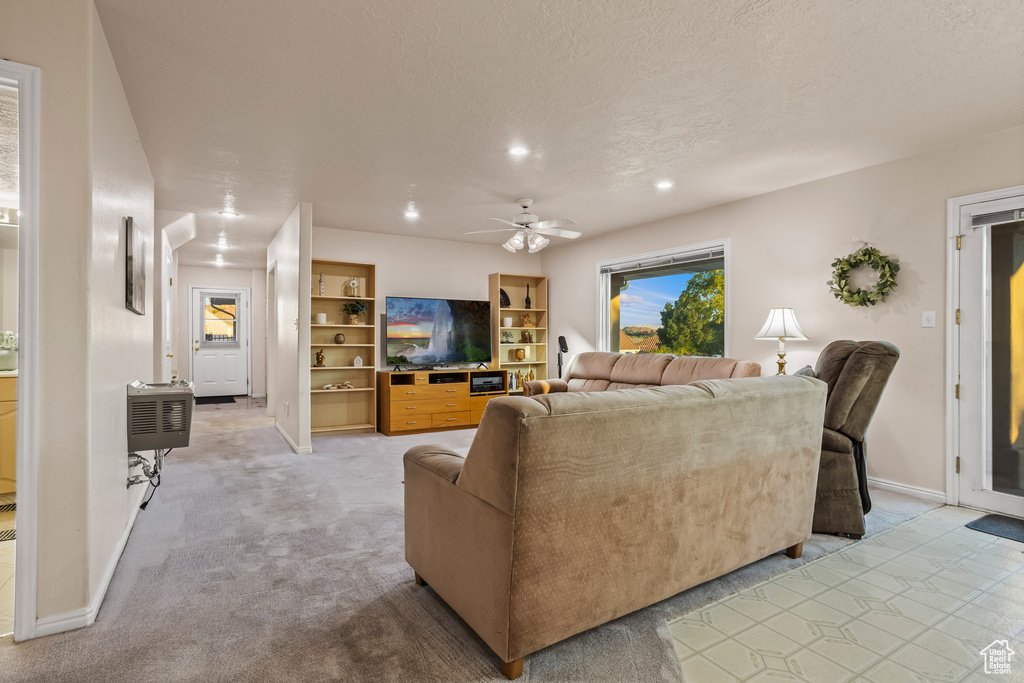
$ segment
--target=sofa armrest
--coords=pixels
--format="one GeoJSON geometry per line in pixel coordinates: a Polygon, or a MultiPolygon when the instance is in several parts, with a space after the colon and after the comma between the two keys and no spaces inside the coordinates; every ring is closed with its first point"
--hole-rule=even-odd
{"type": "Polygon", "coordinates": [[[523,395],[527,397],[549,393],[568,392],[568,386],[566,381],[559,379],[548,379],[546,380],[536,380],[523,383],[524,394],[523,395]]]}
{"type": "Polygon", "coordinates": [[[441,446],[430,444],[417,446],[408,450],[405,454],[404,459],[407,463],[417,465],[443,478],[452,483],[456,481],[461,473],[465,458],[441,446]]]}

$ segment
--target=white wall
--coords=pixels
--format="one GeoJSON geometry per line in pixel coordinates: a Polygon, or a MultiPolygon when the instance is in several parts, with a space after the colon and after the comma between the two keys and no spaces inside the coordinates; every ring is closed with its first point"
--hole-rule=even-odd
{"type": "Polygon", "coordinates": [[[251,395],[261,395],[266,393],[266,290],[266,275],[264,270],[249,270],[179,265],[175,287],[176,305],[174,343],[174,355],[179,376],[186,377],[189,372],[189,362],[194,346],[190,337],[190,288],[194,286],[236,288],[250,288],[250,298],[252,372],[251,383],[251,395]]]}
{"type": "Polygon", "coordinates": [[[94,5],[88,4],[92,42],[91,138],[92,142],[92,223],[89,231],[87,348],[89,426],[88,529],[89,570],[88,583],[90,601],[103,591],[118,558],[119,544],[132,511],[137,506],[146,487],[140,485],[126,491],[127,463],[127,436],[126,385],[134,379],[150,379],[153,367],[154,335],[153,319],[161,316],[152,296],[159,283],[154,281],[153,260],[155,249],[153,212],[154,183],[128,104],[94,5]],[[146,315],[141,317],[125,308],[125,276],[126,246],[124,216],[132,216],[146,243],[146,315]]]}
{"type": "Polygon", "coordinates": [[[275,404],[268,412],[274,416],[276,426],[297,453],[311,453],[309,397],[309,323],[299,324],[309,319],[310,251],[312,228],[312,205],[302,202],[295,209],[267,247],[267,269],[277,266],[276,301],[267,303],[276,307],[277,330],[268,330],[268,334],[275,335],[277,351],[274,384],[274,395],[267,399],[275,404]]]}
{"type": "MultiPolygon", "coordinates": [[[[58,5],[32,0],[6,0],[0,32],[4,58],[39,67],[42,73],[39,235],[39,340],[21,340],[39,358],[38,397],[38,443],[36,615],[41,617],[93,612],[118,553],[120,540],[143,488],[126,491],[126,383],[152,370],[153,336],[151,319],[130,313],[124,306],[124,216],[131,214],[153,248],[153,181],[92,1],[65,0],[58,5]]],[[[65,628],[82,624],[72,619],[65,628]]]]}
{"type": "MultiPolygon", "coordinates": [[[[540,274],[541,254],[530,254],[524,251],[513,254],[501,248],[499,244],[487,245],[317,227],[313,227],[313,253],[316,258],[374,263],[376,267],[376,311],[384,314],[386,296],[404,296],[434,298],[489,299],[488,276],[494,272],[540,274]]],[[[386,345],[379,343],[379,357],[375,360],[378,367],[383,367],[386,345]]],[[[382,320],[377,321],[383,335],[382,320]]]]}
{"type": "Polygon", "coordinates": [[[944,359],[946,227],[946,199],[1024,183],[1024,128],[1018,128],[974,141],[705,210],[542,251],[544,271],[550,280],[553,335],[566,334],[572,353],[593,349],[596,343],[597,282],[595,264],[601,260],[723,238],[730,238],[728,355],[760,362],[764,374],[774,374],[777,344],[753,340],[771,307],[792,306],[810,341],[786,343],[790,370],[814,363],[821,348],[834,339],[886,340],[900,348],[902,354],[869,430],[869,476],[936,491],[944,491],[944,359]],[[833,258],[849,255],[860,246],[854,238],[871,241],[884,253],[901,259],[898,287],[882,305],[854,309],[833,299],[825,283],[831,276],[833,258]],[[922,310],[937,311],[936,328],[920,328],[922,310]]]}

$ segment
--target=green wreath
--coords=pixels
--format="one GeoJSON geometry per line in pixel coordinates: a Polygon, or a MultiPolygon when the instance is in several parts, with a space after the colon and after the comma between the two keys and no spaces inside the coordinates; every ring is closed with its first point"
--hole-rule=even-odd
{"type": "Polygon", "coordinates": [[[832,279],[827,282],[834,297],[842,302],[852,306],[872,306],[886,298],[897,285],[896,276],[899,270],[899,260],[884,255],[875,247],[865,246],[845,258],[837,258],[832,262],[833,270],[832,279]],[[851,289],[849,282],[850,271],[862,265],[867,265],[878,272],[878,280],[874,287],[869,289],[851,289]]]}

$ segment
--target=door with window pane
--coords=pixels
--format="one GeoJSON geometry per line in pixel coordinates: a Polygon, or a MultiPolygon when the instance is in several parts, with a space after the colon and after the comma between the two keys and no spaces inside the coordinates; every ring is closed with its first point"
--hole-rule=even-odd
{"type": "Polygon", "coordinates": [[[232,396],[248,394],[248,339],[247,292],[243,290],[227,290],[208,288],[192,288],[191,325],[192,359],[192,376],[197,396],[232,396]]]}

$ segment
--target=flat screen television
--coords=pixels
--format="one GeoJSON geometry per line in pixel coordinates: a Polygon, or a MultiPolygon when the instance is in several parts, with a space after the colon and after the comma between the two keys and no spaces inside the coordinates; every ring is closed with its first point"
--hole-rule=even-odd
{"type": "Polygon", "coordinates": [[[470,300],[386,297],[386,327],[387,365],[422,365],[460,363],[490,363],[491,357],[490,302],[470,300]]]}

